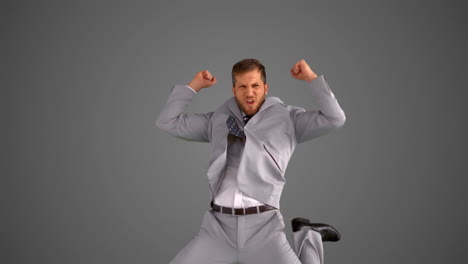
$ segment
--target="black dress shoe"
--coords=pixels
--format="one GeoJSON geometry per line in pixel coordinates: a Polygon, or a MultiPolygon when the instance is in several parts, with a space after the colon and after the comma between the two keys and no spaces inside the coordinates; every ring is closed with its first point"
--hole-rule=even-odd
{"type": "Polygon", "coordinates": [[[299,231],[303,226],[308,226],[312,228],[312,230],[319,232],[321,235],[323,243],[327,241],[334,242],[338,241],[342,238],[340,234],[336,229],[331,226],[327,224],[319,223],[310,223],[310,220],[303,218],[295,218],[291,221],[292,225],[293,232],[299,231]]]}

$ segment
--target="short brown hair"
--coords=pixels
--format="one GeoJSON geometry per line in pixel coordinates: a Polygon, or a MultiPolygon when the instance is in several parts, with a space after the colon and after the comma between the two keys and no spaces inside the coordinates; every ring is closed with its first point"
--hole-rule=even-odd
{"type": "Polygon", "coordinates": [[[232,69],[232,79],[233,87],[235,84],[235,80],[236,82],[235,75],[240,74],[251,71],[256,69],[260,71],[262,80],[266,85],[266,74],[264,65],[257,59],[244,59],[240,61],[235,64],[234,65],[232,69]]]}

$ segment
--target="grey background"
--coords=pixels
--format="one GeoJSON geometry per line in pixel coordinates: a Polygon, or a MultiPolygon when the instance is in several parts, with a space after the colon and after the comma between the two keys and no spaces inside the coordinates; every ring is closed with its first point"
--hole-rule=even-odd
{"type": "Polygon", "coordinates": [[[305,59],[316,73],[325,75],[348,119],[344,127],[318,139],[299,145],[289,164],[281,206],[289,237],[291,233],[289,221],[298,215],[334,225],[343,235],[342,242],[325,244],[325,263],[466,263],[466,167],[465,110],[462,105],[466,95],[466,10],[461,1],[281,1],[3,1],[1,9],[1,66],[2,158],[0,190],[0,263],[168,263],[199,229],[202,215],[208,208],[209,194],[205,171],[208,164],[209,144],[184,142],[156,129],[154,122],[173,85],[188,83],[197,71],[207,69],[219,78],[216,86],[201,91],[194,99],[189,112],[210,112],[231,96],[230,71],[233,64],[243,58],[256,57],[266,64],[270,95],[277,96],[287,103],[313,109],[305,83],[293,79],[288,71],[297,60],[305,59]]]}

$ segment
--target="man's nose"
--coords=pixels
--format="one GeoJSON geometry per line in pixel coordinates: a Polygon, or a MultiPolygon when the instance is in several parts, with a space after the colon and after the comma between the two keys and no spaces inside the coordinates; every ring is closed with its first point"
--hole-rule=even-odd
{"type": "Polygon", "coordinates": [[[247,87],[246,91],[246,95],[249,96],[253,96],[254,94],[254,89],[251,87],[247,87]]]}

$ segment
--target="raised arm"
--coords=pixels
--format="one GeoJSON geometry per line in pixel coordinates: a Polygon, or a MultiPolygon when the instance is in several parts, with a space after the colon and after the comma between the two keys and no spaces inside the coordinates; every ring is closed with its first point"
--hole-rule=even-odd
{"type": "Polygon", "coordinates": [[[159,115],[156,121],[156,126],[162,130],[172,135],[185,140],[191,141],[208,142],[210,141],[209,130],[209,122],[213,112],[209,112],[205,114],[196,113],[194,114],[186,114],[185,110],[192,101],[193,96],[198,93],[201,89],[209,87],[216,83],[216,79],[209,71],[205,70],[197,73],[191,82],[187,85],[176,85],[174,86],[166,103],[159,115]]]}
{"type": "Polygon", "coordinates": [[[319,110],[313,111],[307,111],[303,108],[300,107],[290,106],[290,112],[294,122],[297,141],[300,143],[318,137],[327,133],[333,129],[338,128],[344,125],[346,119],[344,111],[341,109],[335,96],[329,87],[324,76],[322,75],[318,76],[312,71],[307,63],[303,59],[294,65],[291,70],[291,75],[295,78],[307,82],[312,95],[313,99],[318,106],[319,110]]]}

